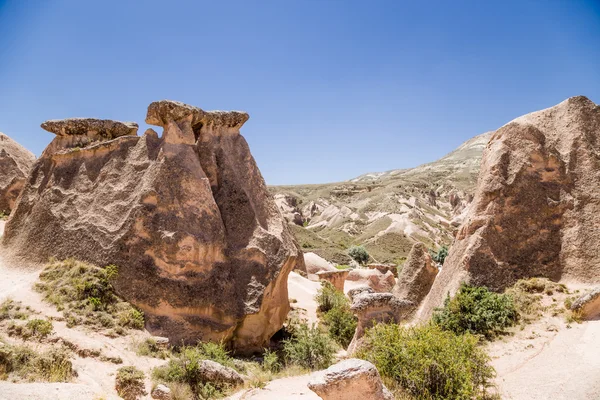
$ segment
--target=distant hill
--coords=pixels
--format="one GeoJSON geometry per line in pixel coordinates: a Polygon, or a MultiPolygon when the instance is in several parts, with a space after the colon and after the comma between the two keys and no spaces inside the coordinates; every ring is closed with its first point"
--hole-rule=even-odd
{"type": "Polygon", "coordinates": [[[363,174],[346,182],[312,185],[274,186],[270,187],[278,205],[288,220],[294,225],[293,230],[301,246],[307,251],[312,251],[333,262],[344,264],[350,261],[345,252],[350,245],[364,245],[376,262],[402,263],[415,241],[422,241],[432,249],[451,242],[453,228],[452,221],[458,217],[470,201],[479,170],[482,154],[491,134],[487,132],[472,138],[439,160],[413,168],[363,174]]]}

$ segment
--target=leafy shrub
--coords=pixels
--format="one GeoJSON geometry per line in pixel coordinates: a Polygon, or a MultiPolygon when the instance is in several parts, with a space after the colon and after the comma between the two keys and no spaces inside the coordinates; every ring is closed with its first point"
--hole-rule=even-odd
{"type": "Polygon", "coordinates": [[[370,257],[368,253],[364,247],[360,246],[352,246],[348,251],[348,255],[357,262],[362,265],[366,264],[368,262],[370,257]]]}
{"type": "Polygon", "coordinates": [[[432,258],[435,262],[443,265],[446,258],[448,254],[448,247],[444,245],[436,252],[430,249],[430,253],[432,257],[432,258]]]}
{"type": "Polygon", "coordinates": [[[345,348],[350,344],[355,332],[357,324],[357,319],[351,311],[349,305],[344,305],[335,307],[326,313],[323,318],[326,327],[331,338],[332,338],[340,345],[345,348]]]}
{"type": "Polygon", "coordinates": [[[493,338],[496,334],[504,332],[506,328],[515,325],[518,319],[518,313],[511,296],[506,294],[498,294],[490,291],[484,287],[476,287],[463,284],[453,298],[447,297],[442,308],[436,310],[433,316],[433,322],[445,330],[451,331],[457,334],[470,333],[483,335],[489,339],[493,338]]]}
{"type": "Polygon", "coordinates": [[[383,377],[391,380],[397,384],[408,394],[417,399],[461,399],[468,400],[483,397],[496,372],[489,364],[489,358],[478,345],[478,338],[470,334],[458,335],[450,331],[445,331],[432,324],[410,327],[403,327],[393,324],[379,324],[366,332],[363,343],[358,352],[358,357],[370,361],[376,366],[383,377]]]}
{"type": "Polygon", "coordinates": [[[134,366],[126,366],[118,369],[116,377],[116,381],[115,388],[120,397],[121,397],[125,400],[135,400],[146,394],[144,380],[145,378],[145,374],[134,366]]]}
{"type": "Polygon", "coordinates": [[[39,319],[34,319],[28,321],[26,325],[27,329],[31,332],[31,336],[42,338],[46,337],[52,333],[53,329],[53,325],[51,321],[39,319]]]}
{"type": "Polygon", "coordinates": [[[332,364],[336,350],[335,346],[331,339],[318,328],[314,325],[310,328],[304,321],[293,329],[292,337],[283,341],[283,352],[287,364],[294,364],[309,369],[313,370],[326,368],[332,364]]]}
{"type": "Polygon", "coordinates": [[[118,267],[112,265],[102,268],[72,259],[62,261],[51,260],[40,275],[40,281],[36,284],[35,288],[44,295],[45,300],[55,305],[59,311],[62,311],[69,327],[83,324],[98,328],[111,328],[116,326],[115,332],[125,333],[124,328],[137,329],[144,329],[144,318],[141,312],[117,296],[111,283],[118,275],[118,267]]]}
{"type": "Polygon", "coordinates": [[[336,289],[330,282],[326,281],[322,281],[321,286],[316,295],[315,299],[318,305],[318,310],[321,312],[327,312],[332,309],[349,303],[344,293],[336,289]]]}
{"type": "Polygon", "coordinates": [[[0,380],[9,378],[14,379],[19,378],[25,381],[32,382],[69,382],[76,374],[72,367],[69,350],[63,347],[55,347],[43,352],[37,352],[27,346],[14,346],[6,344],[0,348],[0,380]]]}
{"type": "Polygon", "coordinates": [[[271,351],[266,349],[263,355],[262,367],[267,371],[274,373],[280,372],[281,368],[281,363],[279,362],[279,358],[276,352],[271,351]]]}

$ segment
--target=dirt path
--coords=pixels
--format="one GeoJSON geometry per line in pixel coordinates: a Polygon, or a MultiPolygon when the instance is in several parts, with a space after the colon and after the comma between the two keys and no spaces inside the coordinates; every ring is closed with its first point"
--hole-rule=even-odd
{"type": "Polygon", "coordinates": [[[590,321],[579,324],[572,324],[570,330],[560,321],[556,324],[545,325],[539,324],[529,329],[529,333],[524,335],[523,339],[518,338],[505,344],[495,344],[490,350],[490,354],[501,353],[492,362],[498,373],[497,382],[503,399],[544,400],[548,399],[559,400],[577,400],[600,399],[600,321],[590,321]],[[553,329],[560,329],[551,335],[546,335],[548,328],[553,329]]]}

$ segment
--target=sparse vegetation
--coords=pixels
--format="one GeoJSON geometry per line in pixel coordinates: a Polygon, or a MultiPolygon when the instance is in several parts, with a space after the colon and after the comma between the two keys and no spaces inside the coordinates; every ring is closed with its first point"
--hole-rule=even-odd
{"type": "Polygon", "coordinates": [[[59,311],[62,311],[69,327],[83,324],[97,328],[114,328],[110,333],[119,334],[124,334],[127,328],[134,329],[144,329],[144,318],[141,312],[117,296],[111,283],[118,274],[118,267],[112,265],[102,268],[72,259],[62,261],[51,260],[40,276],[40,282],[36,284],[35,288],[44,295],[45,300],[55,305],[59,311]]]}
{"type": "Polygon", "coordinates": [[[350,269],[351,267],[347,265],[336,265],[335,268],[339,270],[343,270],[350,269]]]}
{"type": "Polygon", "coordinates": [[[23,320],[28,318],[31,313],[28,309],[22,306],[22,304],[11,299],[7,299],[2,303],[0,305],[0,322],[4,320],[11,319],[18,319],[23,320]]]}
{"type": "Polygon", "coordinates": [[[115,388],[120,397],[121,397],[125,400],[135,400],[146,394],[144,382],[145,374],[134,366],[126,366],[118,369],[116,377],[116,381],[115,388]]]}
{"type": "Polygon", "coordinates": [[[144,340],[134,343],[134,347],[137,355],[158,358],[162,359],[166,359],[170,357],[171,353],[169,349],[160,346],[154,338],[148,338],[144,340]]]}
{"type": "Polygon", "coordinates": [[[43,339],[50,335],[53,331],[53,326],[52,322],[48,320],[38,319],[34,319],[27,321],[27,323],[19,323],[14,321],[9,324],[8,329],[8,334],[12,336],[18,336],[26,340],[33,337],[39,339],[43,339]]]}
{"type": "Polygon", "coordinates": [[[324,281],[315,298],[318,304],[318,309],[322,314],[322,320],[324,327],[328,330],[329,336],[344,348],[350,344],[356,328],[357,322],[355,317],[350,309],[350,304],[348,298],[341,292],[337,290],[330,282],[324,281]]]}
{"type": "Polygon", "coordinates": [[[433,316],[433,322],[444,330],[451,331],[457,334],[468,333],[482,335],[490,339],[503,332],[509,327],[515,325],[518,319],[518,313],[512,297],[506,294],[498,294],[490,291],[484,287],[476,287],[463,284],[453,298],[447,297],[442,308],[436,310],[433,316]]]}
{"type": "Polygon", "coordinates": [[[383,378],[394,383],[402,391],[403,398],[428,399],[462,399],[466,400],[486,398],[488,389],[496,373],[489,363],[489,358],[478,345],[478,338],[468,333],[459,335],[432,324],[412,327],[403,327],[393,324],[380,324],[367,331],[364,342],[358,352],[358,356],[375,364],[383,378]]]}
{"type": "Polygon", "coordinates": [[[15,346],[4,343],[0,350],[0,380],[5,380],[10,378],[12,380],[20,380],[28,382],[69,382],[76,374],[72,367],[69,351],[63,347],[58,347],[52,348],[46,351],[38,352],[27,346],[15,346]]]}
{"type": "Polygon", "coordinates": [[[362,265],[364,265],[368,262],[370,257],[367,251],[364,247],[360,246],[351,246],[348,251],[348,255],[357,262],[362,265]]]}
{"type": "Polygon", "coordinates": [[[273,373],[277,373],[281,370],[282,366],[279,360],[277,353],[269,350],[265,349],[263,356],[262,366],[265,370],[273,373]]]}
{"type": "Polygon", "coordinates": [[[322,281],[321,286],[316,295],[315,299],[318,305],[318,311],[323,313],[327,312],[336,307],[338,307],[348,303],[348,301],[344,293],[336,289],[330,282],[326,281],[322,281]]]}
{"type": "Polygon", "coordinates": [[[209,383],[203,382],[200,372],[200,365],[203,360],[211,360],[228,367],[236,369],[236,364],[222,344],[206,343],[200,343],[196,346],[182,346],[166,365],[153,369],[153,379],[158,382],[174,383],[186,385],[193,395],[192,399],[208,399],[222,397],[230,388],[225,385],[216,385],[209,383]]]}
{"type": "Polygon", "coordinates": [[[336,346],[327,334],[323,333],[316,325],[309,327],[305,321],[294,327],[291,338],[283,341],[283,351],[286,364],[291,364],[312,370],[322,369],[326,368],[332,364],[336,350],[336,346]]]}

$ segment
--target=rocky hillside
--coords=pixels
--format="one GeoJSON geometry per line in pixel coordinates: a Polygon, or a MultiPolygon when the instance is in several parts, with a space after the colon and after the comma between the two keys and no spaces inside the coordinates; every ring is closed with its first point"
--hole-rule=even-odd
{"type": "Polygon", "coordinates": [[[453,237],[453,230],[459,225],[462,212],[472,199],[472,195],[476,182],[483,150],[491,134],[487,132],[471,139],[439,160],[410,169],[365,174],[345,182],[318,185],[274,186],[270,188],[280,209],[293,226],[293,230],[303,250],[314,252],[329,260],[341,264],[346,264],[350,261],[345,250],[352,245],[364,245],[374,260],[380,262],[403,263],[413,244],[419,240],[433,248],[450,243],[453,237]]]}

